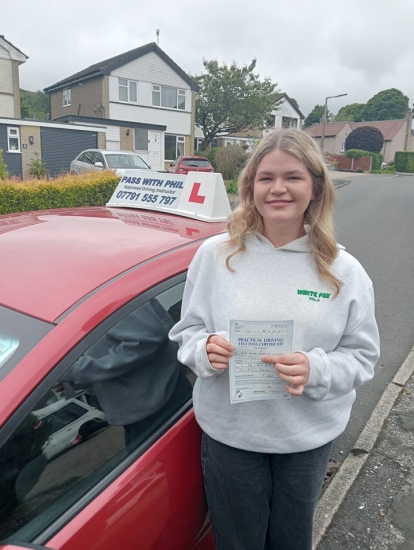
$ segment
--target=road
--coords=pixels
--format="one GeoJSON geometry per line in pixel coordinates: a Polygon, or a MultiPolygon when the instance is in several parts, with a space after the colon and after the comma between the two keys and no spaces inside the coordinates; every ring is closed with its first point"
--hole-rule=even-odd
{"type": "MultiPolygon", "coordinates": [[[[349,424],[344,434],[337,439],[333,453],[333,458],[342,462],[350,452],[370,416],[382,393],[410,351],[414,342],[414,176],[366,175],[350,176],[351,183],[338,189],[338,205],[336,217],[337,239],[353,255],[360,261],[373,281],[376,299],[376,313],[381,339],[381,356],[374,379],[368,384],[358,390],[357,397],[349,424]]],[[[340,178],[346,178],[345,172],[340,178]]]]}

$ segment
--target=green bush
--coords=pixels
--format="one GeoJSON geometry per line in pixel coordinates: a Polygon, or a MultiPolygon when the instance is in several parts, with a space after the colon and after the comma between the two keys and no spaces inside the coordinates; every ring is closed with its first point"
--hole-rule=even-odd
{"type": "Polygon", "coordinates": [[[81,176],[75,175],[65,175],[54,179],[40,180],[35,179],[17,183],[12,180],[0,180],[0,214],[4,214],[58,208],[89,206],[102,206],[106,204],[112,195],[118,183],[120,178],[111,171],[103,171],[101,172],[93,172],[81,176]]]}
{"type": "Polygon", "coordinates": [[[214,147],[214,148],[204,151],[195,151],[194,155],[203,156],[207,158],[208,158],[215,171],[218,171],[216,165],[215,157],[217,152],[222,148],[218,147],[214,147]]]}
{"type": "Polygon", "coordinates": [[[4,150],[0,149],[0,179],[6,180],[4,179],[8,178],[7,166],[4,161],[3,156],[3,151],[4,150]]]}
{"type": "Polygon", "coordinates": [[[345,154],[347,157],[356,158],[360,158],[368,156],[372,156],[370,155],[373,154],[368,151],[363,150],[359,149],[348,149],[345,154]]]}
{"type": "Polygon", "coordinates": [[[400,172],[410,173],[414,173],[414,152],[404,152],[400,151],[395,153],[394,164],[395,162],[395,171],[400,172]]]}
{"type": "Polygon", "coordinates": [[[48,176],[49,172],[46,167],[45,161],[41,158],[38,152],[33,153],[36,157],[32,158],[30,163],[28,166],[28,173],[30,177],[38,179],[42,179],[48,176]]]}
{"type": "Polygon", "coordinates": [[[384,157],[382,153],[376,153],[364,150],[358,149],[348,149],[345,154],[347,157],[356,158],[368,157],[368,156],[372,157],[372,163],[371,170],[377,170],[381,169],[381,165],[384,157]]]}
{"type": "Polygon", "coordinates": [[[226,187],[227,193],[232,194],[238,194],[238,182],[236,179],[232,179],[226,183],[226,187]]]}

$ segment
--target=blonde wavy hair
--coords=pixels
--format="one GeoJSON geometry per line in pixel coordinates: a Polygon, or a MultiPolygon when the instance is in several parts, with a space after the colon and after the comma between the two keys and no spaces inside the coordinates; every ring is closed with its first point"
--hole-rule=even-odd
{"type": "Polygon", "coordinates": [[[230,237],[223,245],[225,250],[232,249],[226,260],[226,266],[230,271],[234,271],[230,264],[232,258],[245,250],[245,235],[253,233],[263,233],[263,220],[254,203],[254,182],[258,166],[265,155],[276,149],[280,150],[294,156],[304,164],[310,172],[313,182],[313,189],[315,197],[310,203],[305,213],[305,224],[309,226],[308,231],[311,252],[319,275],[328,285],[335,289],[335,296],[339,293],[343,282],[331,271],[331,266],[338,253],[338,248],[334,233],[333,218],[336,200],[334,187],[322,155],[314,140],[300,129],[270,131],[259,143],[239,177],[238,183],[240,204],[230,215],[227,222],[227,229],[230,237]]]}

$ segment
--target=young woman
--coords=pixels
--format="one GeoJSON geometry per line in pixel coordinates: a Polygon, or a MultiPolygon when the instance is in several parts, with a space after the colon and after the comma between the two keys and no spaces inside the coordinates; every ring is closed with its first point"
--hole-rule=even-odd
{"type": "Polygon", "coordinates": [[[361,265],[335,241],[332,221],[335,198],[334,189],[322,157],[313,139],[299,129],[270,132],[260,143],[239,178],[240,205],[228,218],[228,233],[210,239],[201,246],[190,267],[184,295],[181,321],[170,331],[170,338],[180,343],[179,360],[193,369],[198,376],[194,390],[194,409],[197,420],[203,430],[202,463],[206,491],[217,550],[311,550],[313,516],[332,448],[332,442],[346,427],[355,397],[355,388],[372,379],[379,354],[379,338],[375,319],[372,283],[361,265]],[[287,399],[269,399],[231,403],[228,370],[234,347],[229,342],[230,320],[259,321],[293,321],[292,354],[262,356],[263,363],[271,363],[291,396],[287,399]]]}

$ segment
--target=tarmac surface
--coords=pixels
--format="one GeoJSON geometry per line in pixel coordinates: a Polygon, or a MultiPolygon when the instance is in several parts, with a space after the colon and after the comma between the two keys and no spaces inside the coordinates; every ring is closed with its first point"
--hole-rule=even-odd
{"type": "Polygon", "coordinates": [[[414,550],[414,363],[414,347],[384,392],[365,428],[358,439],[353,450],[336,472],[319,501],[315,516],[314,535],[314,548],[320,550],[364,549],[377,550],[414,550]]]}
{"type": "MultiPolygon", "coordinates": [[[[350,549],[381,550],[414,550],[414,347],[392,381],[387,387],[350,454],[335,472],[321,497],[315,514],[314,535],[314,549],[323,550],[346,550],[350,549]]],[[[331,173],[336,188],[351,183],[356,174],[340,173],[331,173]]]]}

